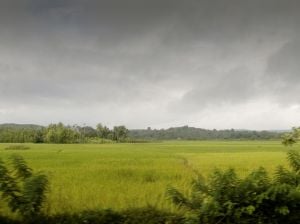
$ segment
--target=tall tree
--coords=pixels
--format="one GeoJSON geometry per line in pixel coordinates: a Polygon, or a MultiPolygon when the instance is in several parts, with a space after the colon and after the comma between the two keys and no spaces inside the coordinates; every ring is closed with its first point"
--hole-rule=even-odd
{"type": "Polygon", "coordinates": [[[122,125],[123,126],[115,126],[113,129],[113,140],[117,141],[117,142],[125,140],[128,136],[129,131],[126,127],[122,125]]]}
{"type": "Polygon", "coordinates": [[[97,123],[96,129],[98,133],[98,136],[102,138],[106,139],[110,138],[111,132],[111,131],[108,127],[104,126],[100,123],[98,125],[97,123]]]}

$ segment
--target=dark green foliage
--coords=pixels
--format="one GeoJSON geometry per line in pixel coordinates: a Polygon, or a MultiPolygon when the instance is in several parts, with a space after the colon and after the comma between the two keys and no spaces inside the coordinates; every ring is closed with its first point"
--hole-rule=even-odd
{"type": "Polygon", "coordinates": [[[281,166],[277,168],[276,173],[276,180],[278,184],[286,184],[296,186],[300,186],[300,155],[298,152],[291,150],[286,154],[288,155],[287,158],[291,167],[292,170],[288,170],[284,168],[281,166]]]}
{"type": "Polygon", "coordinates": [[[96,130],[93,128],[89,126],[85,126],[81,127],[79,126],[75,126],[74,129],[79,132],[80,136],[84,138],[94,138],[98,136],[97,130],[96,130]]]}
{"type": "Polygon", "coordinates": [[[24,202],[20,208],[20,213],[25,216],[29,216],[40,213],[41,206],[46,199],[46,197],[45,192],[48,184],[48,180],[46,176],[41,174],[39,174],[25,179],[22,194],[24,202]]]}
{"type": "Polygon", "coordinates": [[[45,133],[44,129],[37,129],[34,134],[33,141],[33,143],[43,143],[44,141],[44,137],[45,133]]]}
{"type": "Polygon", "coordinates": [[[284,134],[283,137],[282,143],[286,146],[291,146],[296,143],[300,136],[300,128],[298,128],[294,127],[291,132],[287,133],[284,134]]]}
{"type": "Polygon", "coordinates": [[[183,217],[167,212],[156,209],[152,207],[148,207],[146,208],[142,208],[130,209],[123,212],[122,213],[124,219],[123,223],[126,224],[178,224],[183,222],[183,217]]]}
{"type": "Polygon", "coordinates": [[[291,150],[288,153],[288,160],[290,164],[291,167],[295,173],[299,174],[300,170],[300,155],[297,151],[291,150]]]}
{"type": "Polygon", "coordinates": [[[122,141],[126,140],[126,139],[128,136],[129,130],[124,126],[116,126],[113,128],[112,135],[112,139],[118,142],[122,142],[122,141]]]}
{"type": "Polygon", "coordinates": [[[1,159],[0,162],[0,190],[2,199],[4,199],[8,204],[12,211],[16,211],[18,207],[18,205],[22,203],[22,200],[20,196],[20,191],[19,187],[17,183],[17,179],[12,176],[10,171],[9,171],[1,159]]]}
{"type": "Polygon", "coordinates": [[[170,213],[162,211],[156,209],[151,207],[146,208],[130,209],[123,211],[118,212],[110,210],[96,210],[84,211],[80,213],[71,214],[67,213],[50,216],[39,216],[28,218],[26,221],[27,224],[83,224],[179,224],[183,223],[183,217],[170,213]]]}
{"type": "MultiPolygon", "coordinates": [[[[85,143],[91,141],[96,142],[103,142],[99,140],[108,139],[117,142],[126,142],[131,143],[146,142],[150,140],[172,140],[176,139],[189,140],[214,140],[218,139],[223,140],[257,140],[280,139],[281,134],[277,132],[265,131],[233,130],[209,130],[185,126],[159,130],[153,129],[128,130],[125,126],[116,126],[111,130],[106,126],[99,124],[95,128],[88,126],[67,126],[60,123],[56,124],[51,124],[46,127],[35,125],[28,125],[6,124],[0,125],[0,142],[7,143],[22,143],[26,142],[41,143],[85,143]]],[[[291,134],[287,134],[288,138],[287,142],[295,142],[295,136],[291,134]]]]}
{"type": "Polygon", "coordinates": [[[46,176],[41,174],[33,174],[31,169],[27,165],[23,158],[17,155],[13,155],[10,159],[11,159],[12,169],[8,169],[6,165],[0,160],[0,190],[1,196],[7,203],[9,208],[14,212],[19,212],[19,214],[26,218],[39,214],[43,203],[46,199],[45,195],[47,188],[48,184],[48,180],[46,176]]]}
{"type": "Polygon", "coordinates": [[[300,153],[291,150],[288,154],[288,159],[290,164],[291,170],[284,169],[283,167],[279,167],[274,177],[270,178],[265,170],[262,168],[257,169],[244,178],[239,178],[233,169],[229,169],[225,171],[215,170],[206,182],[200,175],[193,183],[191,195],[187,197],[177,190],[173,188],[167,189],[167,194],[174,203],[180,207],[185,208],[190,216],[186,218],[188,223],[214,224],[217,223],[237,223],[242,224],[259,223],[263,224],[296,223],[300,220],[300,179],[299,171],[300,153]]]}
{"type": "MultiPolygon", "coordinates": [[[[67,126],[62,123],[57,124],[51,124],[46,127],[39,126],[35,125],[26,125],[8,124],[0,125],[0,142],[5,143],[23,143],[27,142],[38,143],[50,143],[63,144],[84,143],[88,143],[92,142],[97,143],[106,143],[106,140],[117,142],[125,142],[129,141],[128,136],[129,130],[124,126],[115,126],[112,131],[108,127],[98,124],[96,129],[86,126],[81,127],[77,125],[73,126],[67,126]]],[[[12,150],[22,150],[27,148],[20,146],[10,146],[5,149],[12,150]]]]}
{"type": "Polygon", "coordinates": [[[12,157],[11,155],[11,160],[13,168],[14,173],[17,178],[24,179],[28,178],[32,176],[32,171],[30,167],[28,167],[25,161],[22,156],[17,155],[13,155],[12,157]]]}
{"type": "Polygon", "coordinates": [[[45,142],[50,143],[57,143],[61,144],[68,143],[78,143],[80,136],[78,132],[70,127],[66,126],[61,123],[57,123],[59,124],[51,124],[47,127],[45,137],[45,142]]]}
{"type": "Polygon", "coordinates": [[[100,123],[98,124],[97,124],[96,128],[98,137],[105,139],[111,139],[112,137],[112,132],[108,127],[104,126],[100,123]]]}
{"type": "Polygon", "coordinates": [[[0,142],[7,143],[17,143],[34,142],[38,142],[43,141],[39,138],[42,133],[43,135],[44,127],[36,125],[28,125],[8,124],[4,124],[0,125],[0,142]]]}
{"type": "Polygon", "coordinates": [[[122,224],[123,222],[123,217],[120,213],[110,210],[91,210],[89,211],[84,211],[80,213],[72,214],[67,213],[55,215],[53,216],[38,216],[34,218],[26,220],[28,224],[82,224],[122,224]]]}
{"type": "Polygon", "coordinates": [[[0,216],[0,223],[3,224],[21,224],[23,223],[17,220],[14,220],[4,216],[0,216]]]}
{"type": "Polygon", "coordinates": [[[238,140],[242,139],[253,140],[258,140],[279,139],[281,134],[277,132],[263,131],[236,130],[232,129],[228,130],[210,130],[185,126],[184,126],[182,127],[177,127],[166,129],[160,129],[160,130],[148,128],[149,129],[130,130],[129,137],[133,139],[156,140],[172,140],[176,139],[187,140],[218,140],[216,139],[225,140],[238,140]]]}

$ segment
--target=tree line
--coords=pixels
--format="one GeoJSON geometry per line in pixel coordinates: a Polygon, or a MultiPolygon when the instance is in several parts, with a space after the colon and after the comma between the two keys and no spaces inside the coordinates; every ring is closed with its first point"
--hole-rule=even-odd
{"type": "Polygon", "coordinates": [[[274,131],[261,131],[239,130],[232,129],[224,130],[215,130],[217,129],[209,130],[205,129],[186,126],[181,127],[176,127],[165,129],[153,129],[149,128],[145,129],[130,130],[129,136],[134,139],[157,140],[172,140],[176,139],[189,140],[246,140],[263,140],[278,139],[281,137],[282,133],[274,131]]]}
{"type": "Polygon", "coordinates": [[[88,126],[80,126],[76,125],[72,126],[64,125],[62,122],[57,124],[51,124],[46,127],[42,126],[34,125],[28,125],[6,124],[0,126],[0,142],[5,143],[23,143],[27,142],[38,143],[58,143],[62,144],[71,143],[81,143],[105,141],[121,142],[125,141],[128,137],[128,130],[124,125],[114,127],[110,129],[106,126],[99,124],[95,128],[88,126]]]}
{"type": "Polygon", "coordinates": [[[166,129],[153,129],[149,128],[145,129],[128,130],[124,125],[116,126],[111,129],[108,127],[99,123],[95,128],[88,126],[81,126],[77,125],[69,126],[62,123],[51,124],[46,127],[37,125],[29,125],[7,124],[0,125],[0,142],[5,143],[22,143],[26,142],[41,143],[101,143],[109,141],[116,142],[137,142],[161,140],[174,140],[178,139],[183,140],[264,140],[279,139],[283,132],[269,131],[260,131],[238,130],[231,129],[227,130],[210,130],[185,126],[166,129]]]}

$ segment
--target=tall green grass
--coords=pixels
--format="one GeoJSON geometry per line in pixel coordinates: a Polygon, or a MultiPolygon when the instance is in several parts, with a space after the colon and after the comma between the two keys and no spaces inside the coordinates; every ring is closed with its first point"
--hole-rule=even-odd
{"type": "MultiPolygon", "coordinates": [[[[149,205],[169,211],[179,211],[165,197],[166,186],[170,185],[188,191],[191,180],[195,175],[194,170],[201,172],[205,176],[215,168],[226,168],[231,167],[236,169],[239,175],[245,175],[255,168],[263,166],[272,173],[278,165],[286,165],[286,148],[282,146],[280,142],[268,141],[168,141],[170,142],[131,144],[94,144],[60,145],[34,144],[25,144],[30,150],[4,150],[10,144],[0,144],[0,157],[4,160],[13,153],[17,153],[23,156],[31,167],[37,171],[42,171],[48,175],[50,183],[50,190],[48,194],[48,200],[44,209],[48,214],[55,214],[65,212],[75,212],[88,209],[109,208],[118,210],[149,205]]],[[[5,208],[0,205],[0,212],[6,212],[5,208]]]]}

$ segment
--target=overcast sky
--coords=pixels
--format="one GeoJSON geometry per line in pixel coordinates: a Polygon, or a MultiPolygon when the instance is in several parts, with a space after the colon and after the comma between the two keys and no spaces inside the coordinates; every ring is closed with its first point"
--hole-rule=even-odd
{"type": "Polygon", "coordinates": [[[186,125],[205,128],[270,129],[284,129],[300,125],[300,0],[294,0],[84,0],[0,0],[0,123],[28,123],[45,124],[62,121],[67,124],[86,124],[94,126],[98,121],[110,126],[123,124],[131,128],[145,128],[149,126],[156,128],[186,125]]]}

